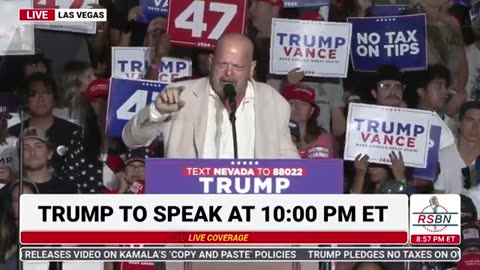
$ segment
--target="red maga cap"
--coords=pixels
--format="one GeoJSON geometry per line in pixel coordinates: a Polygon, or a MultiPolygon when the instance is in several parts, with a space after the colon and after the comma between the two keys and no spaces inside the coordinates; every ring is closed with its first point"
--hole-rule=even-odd
{"type": "Polygon", "coordinates": [[[315,90],[312,88],[308,86],[299,84],[290,84],[284,89],[283,94],[286,100],[299,100],[308,103],[314,107],[314,111],[313,115],[316,119],[317,118],[320,112],[320,108],[319,107],[315,102],[315,90]]]}
{"type": "Polygon", "coordinates": [[[95,80],[91,82],[87,89],[86,95],[89,102],[92,102],[94,99],[99,98],[107,98],[108,96],[109,91],[110,79],[102,78],[95,80]]]}

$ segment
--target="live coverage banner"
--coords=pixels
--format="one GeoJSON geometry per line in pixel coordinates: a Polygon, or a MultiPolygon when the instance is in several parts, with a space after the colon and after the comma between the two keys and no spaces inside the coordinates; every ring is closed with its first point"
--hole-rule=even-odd
{"type": "Polygon", "coordinates": [[[138,22],[143,24],[147,24],[154,19],[158,17],[167,17],[168,13],[168,10],[169,0],[140,0],[140,5],[142,12],[143,16],[139,16],[138,21],[138,22]]]}
{"type": "Polygon", "coordinates": [[[351,44],[352,52],[352,63],[354,70],[376,72],[381,64],[395,64],[401,71],[422,70],[427,68],[426,25],[426,14],[419,14],[417,15],[378,17],[368,17],[348,18],[347,21],[351,23],[353,31],[351,44]]]}
{"type": "Polygon", "coordinates": [[[409,214],[407,195],[371,195],[333,194],[329,195],[307,194],[246,194],[229,195],[217,194],[182,194],[134,195],[117,194],[113,195],[37,195],[23,194],[20,199],[20,240],[23,245],[52,244],[78,245],[178,244],[281,244],[285,245],[306,244],[406,244],[408,240],[409,214]]]}
{"type": "MultiPolygon", "coordinates": [[[[154,48],[148,47],[112,47],[112,77],[134,79],[143,79],[154,55],[154,48]]],[[[169,57],[163,57],[160,66],[158,78],[158,81],[165,84],[168,84],[182,77],[188,77],[192,75],[192,63],[190,59],[184,59],[169,57]]]]}
{"type": "Polygon", "coordinates": [[[357,103],[350,103],[347,119],[346,144],[344,154],[344,159],[353,161],[360,154],[369,156],[369,162],[383,164],[392,164],[389,155],[392,151],[398,155],[401,151],[404,161],[406,167],[426,168],[427,160],[430,141],[430,129],[434,116],[433,112],[428,111],[363,104],[357,103]]]}
{"type": "Polygon", "coordinates": [[[339,77],[344,78],[347,76],[352,32],[352,26],[348,23],[342,23],[311,21],[282,19],[274,18],[272,22],[272,28],[270,52],[270,73],[275,74],[284,75],[295,68],[300,68],[307,76],[322,77],[339,77]]]}
{"type": "Polygon", "coordinates": [[[146,193],[151,194],[342,194],[344,190],[343,183],[343,161],[339,159],[323,160],[244,160],[234,161],[229,160],[187,159],[147,159],[145,175],[148,180],[146,184],[146,193]]]}
{"type": "Polygon", "coordinates": [[[5,1],[1,1],[0,16],[3,20],[0,24],[0,55],[27,55],[34,54],[35,50],[34,41],[34,29],[31,22],[25,22],[19,21],[19,9],[28,9],[32,8],[32,0],[13,0],[5,1]]]}
{"type": "Polygon", "coordinates": [[[123,128],[130,119],[143,108],[151,103],[166,86],[166,84],[158,83],[154,81],[140,80],[134,80],[115,78],[111,78],[107,110],[106,133],[108,136],[115,137],[121,137],[123,128]]]}
{"type": "MultiPolygon", "coordinates": [[[[95,34],[96,30],[97,22],[35,22],[35,28],[42,29],[58,31],[74,32],[78,33],[95,34]]],[[[98,6],[98,0],[33,0],[33,7],[41,9],[87,9],[92,7],[88,5],[94,4],[98,6]]]]}
{"type": "Polygon", "coordinates": [[[203,48],[214,50],[217,40],[225,33],[244,33],[246,29],[248,6],[248,0],[207,0],[203,1],[181,0],[170,1],[168,17],[168,34],[172,43],[184,46],[203,48]]]}

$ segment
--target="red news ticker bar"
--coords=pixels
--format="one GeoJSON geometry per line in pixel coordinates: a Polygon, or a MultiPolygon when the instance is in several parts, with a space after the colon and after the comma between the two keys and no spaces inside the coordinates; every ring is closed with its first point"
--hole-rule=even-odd
{"type": "Polygon", "coordinates": [[[20,9],[19,12],[19,17],[20,21],[55,21],[55,9],[20,9]]]}
{"type": "Polygon", "coordinates": [[[408,239],[407,232],[398,231],[390,232],[342,232],[338,231],[326,232],[328,231],[316,232],[74,232],[43,232],[23,231],[20,235],[21,242],[24,244],[141,244],[216,244],[220,243],[229,244],[337,244],[406,244],[408,239]],[[237,241],[241,235],[247,238],[243,241],[237,241]],[[231,240],[236,236],[237,240],[231,240]]]}
{"type": "Polygon", "coordinates": [[[416,245],[456,245],[460,244],[460,235],[423,235],[415,234],[410,236],[410,243],[416,245]]]}

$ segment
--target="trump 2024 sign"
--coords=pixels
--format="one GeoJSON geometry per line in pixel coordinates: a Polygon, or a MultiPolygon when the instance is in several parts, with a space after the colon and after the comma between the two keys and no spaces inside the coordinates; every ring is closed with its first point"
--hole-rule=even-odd
{"type": "Polygon", "coordinates": [[[428,153],[430,141],[430,132],[431,126],[434,116],[433,112],[427,111],[354,103],[350,103],[347,121],[346,143],[344,155],[344,160],[355,160],[356,156],[360,154],[369,156],[369,163],[388,164],[392,164],[389,155],[391,152],[402,153],[405,166],[420,168],[425,168],[427,164],[428,153]]]}
{"type": "Polygon", "coordinates": [[[274,19],[272,23],[272,29],[270,55],[270,73],[275,74],[284,75],[294,68],[300,68],[307,76],[324,77],[346,77],[348,71],[348,67],[350,47],[350,42],[352,30],[351,25],[347,23],[322,22],[279,19],[274,19]]]}
{"type": "Polygon", "coordinates": [[[168,32],[172,43],[185,46],[211,49],[215,48],[216,43],[222,34],[234,32],[244,33],[246,24],[247,12],[247,0],[206,0],[202,1],[182,0],[171,0],[169,5],[168,24],[168,32]]]}
{"type": "Polygon", "coordinates": [[[108,101],[107,115],[106,134],[112,137],[121,137],[123,128],[130,119],[143,108],[151,103],[166,86],[167,85],[153,81],[141,80],[134,80],[115,78],[111,78],[110,89],[108,101]]]}

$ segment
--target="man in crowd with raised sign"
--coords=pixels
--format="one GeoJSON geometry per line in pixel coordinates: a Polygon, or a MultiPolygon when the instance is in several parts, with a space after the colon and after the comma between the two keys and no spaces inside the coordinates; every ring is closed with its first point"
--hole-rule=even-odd
{"type": "Polygon", "coordinates": [[[238,33],[231,33],[223,36],[218,42],[215,52],[210,58],[211,72],[208,78],[180,82],[171,85],[158,96],[155,102],[140,111],[124,128],[122,137],[128,147],[135,147],[144,146],[150,143],[159,128],[168,133],[169,137],[166,147],[166,158],[234,158],[233,135],[229,118],[230,109],[224,91],[230,84],[235,88],[237,108],[236,115],[236,123],[238,135],[238,157],[243,159],[254,158],[299,158],[297,150],[291,139],[289,130],[290,106],[282,96],[273,88],[265,84],[257,82],[252,79],[256,63],[253,59],[253,44],[248,38],[238,33]]]}

